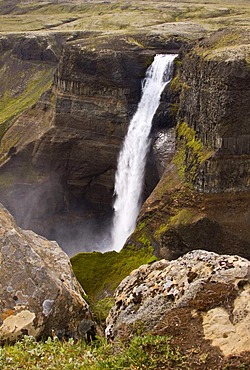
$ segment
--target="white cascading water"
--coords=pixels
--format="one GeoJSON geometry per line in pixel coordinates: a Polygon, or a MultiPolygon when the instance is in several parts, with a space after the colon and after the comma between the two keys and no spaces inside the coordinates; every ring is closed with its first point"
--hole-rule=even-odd
{"type": "Polygon", "coordinates": [[[177,55],[169,54],[160,54],[155,56],[154,61],[148,69],[146,73],[146,77],[143,83],[142,96],[136,112],[131,121],[121,150],[119,156],[117,169],[115,179],[115,189],[116,199],[114,205],[114,214],[112,236],[112,249],[119,251],[125,243],[127,238],[134,230],[136,225],[136,221],[141,205],[141,194],[143,185],[146,160],[147,155],[150,145],[150,139],[149,137],[151,129],[153,117],[159,105],[161,94],[166,85],[170,82],[173,62],[177,55]]]}

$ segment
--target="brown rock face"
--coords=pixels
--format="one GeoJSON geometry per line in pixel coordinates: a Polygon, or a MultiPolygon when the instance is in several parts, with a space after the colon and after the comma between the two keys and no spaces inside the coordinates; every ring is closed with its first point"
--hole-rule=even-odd
{"type": "MultiPolygon", "coordinates": [[[[1,194],[2,201],[14,215],[21,226],[30,228],[49,238],[57,239],[71,255],[75,253],[74,247],[80,246],[88,250],[103,246],[105,229],[109,222],[109,218],[112,211],[114,176],[118,153],[130,119],[135,110],[140,97],[142,79],[155,54],[161,51],[172,52],[181,45],[172,42],[168,45],[153,44],[143,48],[117,37],[110,39],[95,37],[93,46],[88,38],[66,42],[55,77],[52,92],[45,94],[38,105],[30,112],[18,119],[4,138],[9,159],[2,167],[3,173],[15,173],[15,180],[10,185],[4,184],[1,194]],[[8,147],[9,137],[18,136],[18,140],[14,148],[8,147]],[[34,120],[39,128],[34,134],[34,120]],[[100,231],[100,236],[94,239],[100,231]],[[92,240],[88,237],[90,232],[92,240]]],[[[156,180],[148,183],[147,192],[150,192],[156,180]]]]}
{"type": "Polygon", "coordinates": [[[177,125],[175,129],[175,135],[171,135],[169,130],[164,134],[176,141],[174,151],[165,144],[159,146],[156,140],[155,147],[160,149],[159,159],[164,158],[166,166],[160,182],[146,201],[141,211],[137,229],[127,242],[141,247],[150,242],[159,258],[174,259],[195,248],[200,248],[218,253],[237,254],[250,259],[250,222],[249,161],[250,156],[249,147],[250,139],[249,112],[250,100],[249,43],[250,37],[247,31],[228,30],[218,32],[198,44],[181,57],[176,73],[171,85],[174,100],[172,108],[177,114],[177,125]]]}
{"type": "MultiPolygon", "coordinates": [[[[195,130],[196,136],[206,148],[214,153],[210,158],[202,162],[194,180],[197,187],[200,191],[213,192],[249,190],[250,165],[250,128],[249,124],[250,116],[249,108],[250,102],[250,74],[248,60],[250,53],[250,36],[249,31],[229,30],[219,31],[203,41],[184,57],[180,72],[180,86],[181,92],[178,118],[180,122],[186,122],[188,126],[195,130]]],[[[190,158],[187,152],[187,158],[190,158]]]]}
{"type": "Polygon", "coordinates": [[[195,369],[222,369],[223,356],[227,357],[231,355],[243,357],[250,353],[249,322],[249,269],[250,265],[248,260],[236,256],[220,255],[199,250],[195,250],[174,261],[161,260],[150,265],[145,265],[134,271],[119,285],[115,294],[115,305],[108,314],[106,336],[117,337],[123,336],[126,331],[133,331],[138,323],[146,331],[173,336],[175,344],[191,357],[194,350],[197,355],[195,369]],[[204,356],[202,361],[201,354],[204,356]]]}
{"type": "Polygon", "coordinates": [[[1,237],[0,250],[1,276],[0,327],[0,342],[13,341],[25,335],[31,335],[37,338],[49,336],[54,332],[57,336],[79,336],[79,325],[83,319],[91,320],[91,315],[87,304],[82,297],[84,293],[73,273],[68,257],[55,242],[50,242],[30,231],[24,231],[17,226],[8,211],[1,206],[0,211],[1,228],[0,233],[1,237]]]}

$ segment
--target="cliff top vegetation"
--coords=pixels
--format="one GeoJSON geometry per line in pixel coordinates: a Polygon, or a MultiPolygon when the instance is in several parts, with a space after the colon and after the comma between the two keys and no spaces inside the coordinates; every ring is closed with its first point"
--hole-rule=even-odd
{"type": "Polygon", "coordinates": [[[76,0],[66,1],[40,1],[32,0],[28,1],[24,0],[18,1],[13,0],[9,1],[0,1],[0,33],[19,32],[29,32],[33,31],[40,32],[70,32],[79,30],[124,33],[130,32],[155,31],[162,33],[166,33],[170,32],[169,25],[173,28],[173,23],[178,23],[178,27],[185,34],[191,35],[197,33],[201,33],[202,29],[209,31],[214,31],[220,28],[230,26],[248,26],[250,18],[250,4],[248,0],[239,0],[236,2],[232,0],[195,0],[175,1],[171,0],[167,1],[123,1],[104,1],[94,0],[90,2],[84,2],[76,0]],[[201,26],[197,29],[197,25],[201,26]]]}

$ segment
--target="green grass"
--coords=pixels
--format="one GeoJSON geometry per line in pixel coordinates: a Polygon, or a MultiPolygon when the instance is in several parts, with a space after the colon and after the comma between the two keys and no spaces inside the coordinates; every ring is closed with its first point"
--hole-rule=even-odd
{"type": "Polygon", "coordinates": [[[40,370],[44,369],[49,370],[100,370],[104,369],[113,370],[125,369],[138,370],[157,370],[161,368],[168,369],[181,369],[185,359],[181,354],[178,349],[172,346],[168,337],[164,336],[158,336],[146,335],[144,336],[134,336],[132,339],[118,342],[112,345],[103,339],[89,345],[82,341],[74,343],[73,339],[66,342],[61,342],[56,338],[52,339],[50,338],[45,342],[37,342],[31,337],[26,336],[22,341],[18,342],[14,345],[7,345],[0,349],[0,368],[6,370],[40,370]]]}
{"type": "Polygon", "coordinates": [[[111,308],[114,306],[115,302],[114,298],[112,297],[106,297],[96,302],[92,302],[90,301],[91,308],[93,313],[95,317],[95,321],[104,327],[105,327],[105,322],[111,308]]]}
{"type": "Polygon", "coordinates": [[[144,264],[154,261],[156,258],[153,254],[153,248],[151,247],[139,249],[137,250],[131,246],[122,250],[118,253],[114,251],[103,253],[98,252],[86,253],[80,253],[73,257],[71,261],[75,275],[86,292],[91,302],[92,301],[96,301],[108,295],[112,295],[114,291],[122,280],[133,270],[144,264]]]}
{"type": "Polygon", "coordinates": [[[19,115],[25,110],[29,108],[37,102],[42,93],[46,91],[51,85],[53,79],[54,67],[38,67],[36,64],[34,67],[29,69],[30,76],[22,76],[20,71],[20,75],[16,74],[15,80],[19,85],[24,86],[23,91],[18,92],[17,94],[13,93],[14,87],[14,81],[13,86],[10,86],[12,80],[10,77],[8,84],[4,93],[0,99],[0,138],[6,130],[10,125],[13,119],[19,115]],[[27,77],[27,80],[24,78],[27,77]]]}
{"type": "Polygon", "coordinates": [[[174,157],[174,162],[177,168],[179,175],[181,179],[186,181],[191,184],[193,183],[198,173],[201,164],[213,154],[211,150],[204,147],[200,139],[198,139],[195,130],[191,127],[185,122],[179,122],[176,128],[177,144],[177,149],[176,153],[174,157]]]}
{"type": "Polygon", "coordinates": [[[174,228],[179,226],[180,225],[185,225],[191,222],[193,218],[193,213],[188,209],[182,209],[178,211],[178,213],[173,216],[169,217],[168,222],[165,224],[161,224],[159,228],[156,231],[154,235],[157,241],[160,237],[164,233],[171,228],[174,228]]]}
{"type": "Polygon", "coordinates": [[[73,257],[71,259],[73,270],[78,280],[87,294],[88,295],[84,297],[90,305],[96,321],[103,326],[105,325],[105,320],[111,307],[114,305],[114,299],[112,296],[115,290],[123,279],[127,276],[134,270],[144,264],[150,263],[156,260],[156,258],[153,254],[153,248],[146,243],[145,248],[137,249],[132,246],[129,246],[119,252],[113,251],[104,253],[98,252],[86,252],[80,253],[73,257]]]}
{"type": "MultiPolygon", "coordinates": [[[[192,355],[198,351],[190,351],[185,356],[177,347],[172,344],[171,338],[161,335],[138,335],[118,341],[109,344],[105,339],[100,339],[88,345],[83,341],[74,342],[73,340],[60,342],[57,338],[49,338],[44,342],[37,342],[34,338],[27,336],[22,340],[13,345],[6,345],[0,348],[0,368],[4,370],[109,370],[176,370],[180,369],[185,370],[196,368],[207,369],[211,368],[206,362],[207,358],[207,354],[198,353],[197,358],[192,355]]],[[[228,369],[241,370],[247,370],[249,363],[239,356],[232,356],[234,357],[224,359],[220,357],[218,365],[218,369],[224,370],[228,369]]]]}
{"type": "Polygon", "coordinates": [[[1,3],[0,4],[0,32],[18,32],[22,31],[57,30],[65,30],[114,31],[119,32],[130,29],[136,32],[143,29],[147,32],[147,27],[154,26],[167,22],[192,22],[199,23],[209,30],[219,29],[223,25],[232,25],[236,26],[249,21],[250,8],[248,0],[241,0],[236,5],[233,1],[225,0],[210,1],[202,0],[185,0],[185,2],[163,1],[135,1],[129,4],[127,1],[109,2],[91,1],[91,3],[73,2],[60,2],[56,3],[32,1],[19,1],[14,10],[7,14],[1,14],[1,3]]]}

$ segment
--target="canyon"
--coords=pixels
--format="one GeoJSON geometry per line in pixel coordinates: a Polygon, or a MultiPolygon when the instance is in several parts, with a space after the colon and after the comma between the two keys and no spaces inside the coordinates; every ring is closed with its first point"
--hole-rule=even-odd
{"type": "MultiPolygon", "coordinates": [[[[207,250],[236,253],[249,258],[249,117],[248,103],[250,99],[248,58],[249,52],[249,31],[228,29],[219,31],[197,42],[171,35],[161,40],[151,35],[117,36],[95,36],[93,45],[93,38],[80,33],[74,41],[66,34],[44,35],[5,36],[0,39],[4,53],[3,66],[8,65],[9,74],[19,62],[20,72],[31,65],[42,70],[35,73],[48,73],[47,84],[40,82],[44,91],[38,101],[30,107],[11,119],[11,125],[2,133],[1,150],[0,199],[14,216],[21,227],[31,229],[50,239],[57,240],[71,256],[80,250],[109,250],[110,237],[109,233],[112,215],[114,179],[118,154],[130,120],[135,112],[141,94],[141,82],[149,65],[157,53],[179,53],[172,82],[165,90],[155,116],[151,135],[153,144],[147,162],[143,196],[146,201],[139,216],[138,227],[126,243],[142,247],[151,243],[157,255],[163,258],[177,257],[191,249],[203,247],[207,250]]],[[[14,95],[14,86],[7,87],[14,95]]]]}
{"type": "Polygon", "coordinates": [[[2,269],[0,331],[1,340],[14,341],[27,334],[39,338],[55,332],[57,336],[78,338],[84,336],[95,320],[100,336],[108,313],[106,333],[111,340],[129,338],[136,333],[152,331],[155,336],[171,334],[173,343],[189,359],[192,369],[236,369],[249,364],[248,323],[249,311],[250,205],[250,9],[248,1],[212,0],[109,2],[11,0],[7,3],[0,1],[0,171],[1,265],[2,269]],[[177,54],[173,66],[173,77],[163,90],[149,136],[150,141],[141,196],[142,203],[135,229],[126,241],[120,253],[110,250],[117,159],[131,120],[137,109],[141,96],[143,79],[156,54],[177,54]],[[65,322],[61,320],[65,308],[65,322]],[[8,327],[16,329],[8,334],[8,327]]]}
{"type": "Polygon", "coordinates": [[[130,120],[135,112],[141,93],[141,82],[156,53],[178,53],[179,57],[175,64],[173,81],[165,90],[155,117],[151,134],[153,143],[147,162],[143,198],[146,202],[140,214],[136,230],[126,244],[139,247],[151,244],[159,257],[171,258],[200,245],[209,248],[204,242],[212,229],[213,241],[209,249],[216,251],[224,245],[226,249],[249,258],[249,109],[249,74],[248,65],[249,49],[248,6],[243,2],[241,13],[227,0],[224,7],[208,1],[205,5],[190,1],[178,5],[149,2],[147,11],[154,15],[150,25],[145,18],[137,19],[142,3],[113,6],[112,2],[106,4],[97,2],[84,6],[77,2],[42,2],[38,7],[35,1],[18,3],[14,1],[7,6],[1,5],[2,22],[8,31],[8,21],[12,16],[24,21],[27,14],[33,14],[32,22],[23,30],[13,22],[13,33],[2,32],[0,40],[1,58],[1,103],[5,108],[1,116],[1,143],[0,200],[11,212],[21,227],[31,229],[50,239],[57,240],[71,256],[82,250],[110,250],[110,231],[114,198],[114,178],[118,154],[130,120]],[[119,22],[128,22],[133,29],[124,28],[108,19],[104,24],[104,14],[119,14],[119,22]],[[40,23],[46,20],[40,17],[43,12],[51,19],[51,25],[40,23]],[[93,22],[83,26],[87,16],[93,22]],[[200,235],[197,239],[197,228],[200,235]]]}
{"type": "MultiPolygon", "coordinates": [[[[99,245],[98,230],[102,240],[112,214],[114,178],[118,153],[130,119],[135,111],[140,97],[142,79],[148,66],[151,62],[156,51],[162,51],[164,46],[153,49],[149,39],[148,48],[142,48],[118,37],[113,37],[112,40],[103,37],[94,41],[100,50],[92,51],[85,38],[66,42],[54,78],[53,86],[42,95],[38,103],[20,116],[3,135],[1,143],[2,164],[1,168],[2,178],[1,200],[14,216],[20,226],[31,229],[51,239],[57,239],[63,246],[70,242],[71,249],[84,243],[84,249],[105,249],[105,245],[99,245]],[[13,173],[11,184],[5,183],[9,173],[13,173]]],[[[181,43],[170,41],[164,48],[170,52],[179,48],[181,43]]],[[[23,42],[33,48],[34,40],[27,36],[23,42]]],[[[149,194],[158,178],[148,188],[145,196],[149,194]]],[[[68,254],[74,254],[74,249],[68,250],[68,254]]],[[[52,42],[44,38],[43,43],[52,42]]]]}

